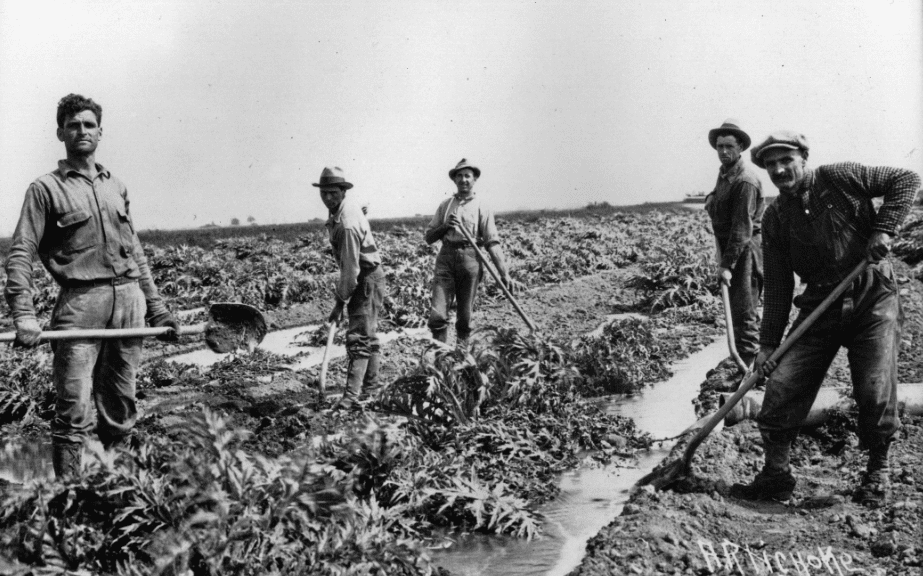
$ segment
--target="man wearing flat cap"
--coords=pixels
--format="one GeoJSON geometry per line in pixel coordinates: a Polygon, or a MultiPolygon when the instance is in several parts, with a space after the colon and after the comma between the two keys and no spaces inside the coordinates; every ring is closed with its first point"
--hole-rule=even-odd
{"type": "Polygon", "coordinates": [[[442,240],[442,246],[436,259],[430,315],[428,325],[435,340],[447,342],[448,322],[448,310],[454,300],[456,304],[456,327],[457,341],[463,345],[471,333],[471,317],[478,287],[483,274],[482,266],[476,255],[475,248],[468,243],[459,229],[464,227],[477,244],[486,248],[505,286],[512,291],[515,287],[509,276],[496,226],[493,212],[474,191],[474,186],[481,173],[479,168],[463,159],[449,172],[449,177],[456,184],[457,192],[440,204],[425,233],[425,240],[429,245],[442,240]]]}
{"type": "Polygon", "coordinates": [[[734,485],[732,495],[758,500],[790,498],[796,483],[789,464],[790,448],[841,345],[847,348],[854,395],[859,410],[858,433],[861,447],[869,452],[867,466],[854,500],[872,508],[886,503],[889,488],[888,449],[899,428],[896,389],[902,313],[896,281],[888,253],[921,183],[918,175],[910,170],[845,163],[820,166],[812,170],[807,165],[809,146],[804,135],[786,131],[774,133],[750,152],[754,164],[765,169],[782,194],[766,210],[762,223],[765,270],[764,312],[760,336],[761,348],[754,365],[768,376],[765,398],[758,419],[764,447],[765,465],[750,485],[734,485]],[[776,364],[768,360],[781,341],[791,310],[795,273],[807,287],[793,302],[801,310],[795,324],[801,323],[864,258],[872,263],[776,364]],[[876,214],[871,199],[884,199],[876,214]]]}
{"type": "Polygon", "coordinates": [[[717,281],[728,286],[735,345],[742,360],[749,366],[755,358],[759,347],[759,322],[758,307],[762,286],[761,219],[764,206],[761,183],[754,169],[745,163],[741,153],[750,146],[751,139],[735,119],[728,119],[719,127],[711,130],[708,135],[709,144],[717,151],[721,165],[715,188],[706,198],[706,210],[710,216],[719,254],[719,261],[716,273],[717,281]]]}
{"type": "Polygon", "coordinates": [[[339,167],[324,167],[319,182],[311,185],[319,188],[321,200],[330,212],[326,225],[334,256],[340,269],[340,276],[335,289],[335,306],[327,321],[340,323],[344,307],[348,316],[346,347],[348,362],[346,386],[338,407],[348,408],[357,404],[363,391],[372,392],[377,388],[380,362],[380,346],[377,330],[378,317],[384,301],[386,286],[382,260],[361,205],[345,195],[353,186],[346,178],[339,167]]]}

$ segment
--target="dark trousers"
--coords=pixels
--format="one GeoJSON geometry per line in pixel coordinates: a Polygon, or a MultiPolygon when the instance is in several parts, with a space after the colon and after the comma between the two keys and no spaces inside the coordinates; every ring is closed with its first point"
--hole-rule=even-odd
{"type": "MultiPolygon", "coordinates": [[[[758,418],[759,427],[766,437],[775,442],[790,442],[794,440],[815,399],[819,388],[832,361],[841,346],[847,347],[854,396],[859,410],[859,440],[864,448],[876,448],[890,441],[900,426],[897,409],[897,364],[903,315],[890,262],[886,260],[869,267],[838,302],[834,303],[783,356],[769,378],[761,411],[758,418]]],[[[817,290],[810,286],[796,301],[802,310],[792,329],[802,322],[829,291],[817,290]]]]}
{"type": "Polygon", "coordinates": [[[758,234],[753,242],[745,249],[736,263],[732,272],[732,279],[729,291],[731,314],[735,340],[735,345],[740,356],[747,362],[752,362],[759,350],[759,339],[760,321],[758,308],[763,286],[760,242],[758,234]]]}
{"type": "Polygon", "coordinates": [[[456,304],[456,330],[458,339],[467,339],[471,332],[471,318],[479,284],[483,274],[482,266],[475,253],[475,249],[470,246],[451,247],[444,244],[436,259],[430,315],[428,325],[435,339],[446,341],[448,322],[448,310],[454,300],[456,304]]]}
{"type": "Polygon", "coordinates": [[[386,289],[386,283],[383,268],[379,265],[373,270],[368,272],[364,270],[360,272],[356,288],[347,304],[348,324],[346,339],[347,356],[351,359],[367,358],[379,352],[380,346],[377,330],[378,318],[383,305],[386,289]]]}

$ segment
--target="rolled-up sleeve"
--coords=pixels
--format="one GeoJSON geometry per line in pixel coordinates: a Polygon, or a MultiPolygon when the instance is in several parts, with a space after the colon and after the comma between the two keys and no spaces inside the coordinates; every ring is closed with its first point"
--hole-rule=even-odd
{"type": "Polygon", "coordinates": [[[5,289],[5,296],[14,319],[35,318],[32,277],[34,261],[38,253],[40,239],[44,236],[48,206],[46,196],[40,184],[34,183],[27,190],[18,223],[15,230],[6,266],[7,282],[5,289]]]}
{"type": "Polygon", "coordinates": [[[494,216],[493,211],[482,206],[479,211],[478,233],[480,242],[486,247],[500,243],[500,238],[497,229],[494,216]]]}

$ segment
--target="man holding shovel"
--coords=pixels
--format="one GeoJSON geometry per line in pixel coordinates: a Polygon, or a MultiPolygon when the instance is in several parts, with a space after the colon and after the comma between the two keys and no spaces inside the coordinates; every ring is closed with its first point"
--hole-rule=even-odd
{"type": "Polygon", "coordinates": [[[750,152],[754,164],[766,169],[781,195],[766,211],[762,223],[765,276],[764,314],[760,335],[761,348],[754,366],[768,376],[764,402],[758,420],[765,452],[765,466],[749,485],[734,484],[732,495],[752,500],[787,499],[792,495],[796,482],[789,464],[789,452],[830,365],[841,345],[847,347],[855,400],[859,410],[858,422],[860,446],[869,452],[866,472],[853,498],[866,506],[879,506],[887,501],[889,485],[888,450],[899,428],[896,389],[902,313],[895,277],[887,254],[920,185],[919,175],[907,170],[888,167],[870,167],[852,163],[825,165],[813,170],[807,167],[809,146],[804,135],[787,131],[774,133],[750,152]],[[864,259],[872,262],[837,300],[822,314],[776,363],[770,360],[787,326],[794,288],[794,273],[808,286],[793,302],[801,310],[793,329],[864,259]],[[871,201],[878,196],[884,201],[877,213],[871,201]]]}
{"type": "Polygon", "coordinates": [[[378,317],[383,304],[386,290],[385,276],[381,258],[362,207],[351,198],[346,198],[346,192],[354,186],[347,181],[340,167],[325,167],[318,182],[312,185],[319,188],[320,197],[330,213],[326,225],[335,258],[340,269],[340,276],[335,289],[335,306],[328,319],[333,330],[339,322],[345,306],[348,314],[348,326],[346,338],[347,355],[349,360],[344,394],[338,406],[342,408],[349,408],[356,404],[363,390],[372,391],[377,387],[380,362],[380,347],[377,331],[378,317]]]}
{"type": "Polygon", "coordinates": [[[754,170],[744,162],[741,153],[750,146],[751,138],[740,127],[736,120],[728,119],[719,127],[711,130],[708,135],[709,144],[717,151],[721,166],[714,191],[707,196],[705,208],[710,217],[719,253],[719,262],[716,274],[717,281],[728,286],[734,342],[740,357],[748,367],[755,359],[759,346],[759,317],[757,309],[762,288],[762,262],[760,224],[764,206],[760,180],[754,170]]]}
{"type": "Polygon", "coordinates": [[[463,159],[447,174],[457,187],[457,193],[440,204],[425,233],[427,245],[442,240],[442,245],[436,260],[433,284],[433,292],[428,326],[435,340],[446,343],[448,330],[448,310],[454,298],[456,305],[456,331],[458,344],[464,345],[471,333],[471,318],[479,284],[483,274],[483,268],[475,249],[460,230],[463,226],[477,245],[486,247],[502,282],[510,292],[516,292],[517,286],[510,278],[506,265],[492,210],[474,193],[474,187],[481,173],[479,168],[463,159]]]}
{"type": "MultiPolygon", "coordinates": [[[[57,111],[57,138],[64,143],[67,158],[58,162],[58,169],[39,178],[28,187],[6,266],[8,278],[5,293],[15,323],[18,345],[37,346],[41,330],[32,301],[33,262],[36,254],[61,288],[50,322],[52,330],[142,328],[146,320],[153,327],[173,328],[160,339],[175,340],[179,327],[158,293],[132,222],[126,186],[95,160],[95,152],[102,136],[101,107],[92,100],[71,93],[60,100],[57,111]]],[[[78,470],[83,446],[94,427],[104,447],[126,446],[136,420],[135,380],[142,349],[141,337],[111,340],[85,339],[54,342],[53,379],[56,391],[55,417],[52,423],[53,467],[58,478],[78,470]],[[98,414],[94,422],[92,401],[98,414]]]]}

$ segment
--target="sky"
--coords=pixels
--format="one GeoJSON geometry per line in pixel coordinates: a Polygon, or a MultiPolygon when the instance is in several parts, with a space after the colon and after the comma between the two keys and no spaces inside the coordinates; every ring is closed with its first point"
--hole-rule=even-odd
{"type": "MultiPolygon", "coordinates": [[[[811,143],[810,165],[847,160],[923,169],[923,4],[917,0],[746,0],[451,1],[416,0],[244,1],[149,0],[145,2],[0,0],[0,237],[13,233],[26,188],[35,178],[54,169],[65,151],[55,135],[56,102],[70,91],[87,95],[103,105],[103,135],[96,159],[127,184],[136,226],[142,229],[187,228],[251,217],[262,224],[301,222],[327,215],[313,184],[325,165],[339,165],[355,187],[348,193],[369,204],[371,218],[429,214],[455,189],[447,173],[463,156],[483,170],[475,188],[496,210],[570,208],[603,201],[620,205],[681,199],[685,193],[712,190],[719,165],[706,133],[729,117],[737,118],[756,143],[778,128],[802,131],[811,143]]],[[[777,193],[761,170],[766,192],[777,193]]]]}

